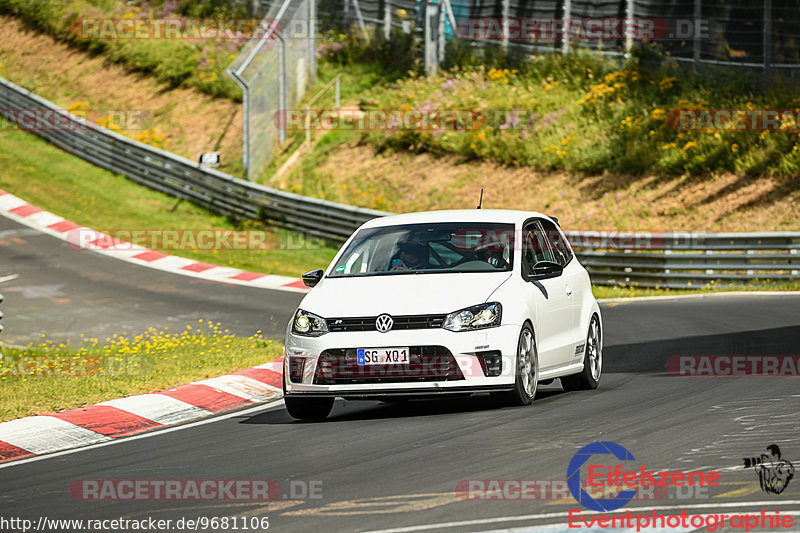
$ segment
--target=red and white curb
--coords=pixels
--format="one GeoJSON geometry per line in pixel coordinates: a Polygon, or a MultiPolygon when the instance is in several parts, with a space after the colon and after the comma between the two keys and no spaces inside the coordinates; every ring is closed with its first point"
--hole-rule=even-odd
{"type": "Polygon", "coordinates": [[[95,444],[209,416],[215,414],[281,398],[282,392],[283,357],[268,363],[227,375],[195,382],[155,393],[126,397],[60,413],[28,417],[0,423],[0,463],[95,444]]]}
{"type": "Polygon", "coordinates": [[[234,268],[218,266],[168,254],[127,243],[122,243],[98,231],[90,229],[43,210],[8,192],[0,190],[0,214],[27,226],[66,241],[77,248],[88,250],[128,262],[172,273],[219,282],[283,291],[306,292],[308,289],[300,279],[290,277],[249,272],[234,268]],[[81,235],[80,242],[73,242],[69,235],[81,235]],[[86,233],[94,233],[93,238],[87,238],[86,233]]]}

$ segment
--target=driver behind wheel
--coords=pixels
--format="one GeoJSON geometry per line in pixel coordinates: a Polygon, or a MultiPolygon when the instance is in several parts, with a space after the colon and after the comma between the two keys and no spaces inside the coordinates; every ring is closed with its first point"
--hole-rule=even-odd
{"type": "Polygon", "coordinates": [[[508,263],[504,257],[505,248],[499,241],[492,239],[477,246],[475,250],[476,254],[479,259],[488,263],[492,266],[499,269],[508,267],[508,263]]]}
{"type": "Polygon", "coordinates": [[[421,243],[410,241],[402,241],[397,245],[399,252],[397,256],[393,259],[390,270],[412,270],[430,268],[427,246],[421,243]]]}

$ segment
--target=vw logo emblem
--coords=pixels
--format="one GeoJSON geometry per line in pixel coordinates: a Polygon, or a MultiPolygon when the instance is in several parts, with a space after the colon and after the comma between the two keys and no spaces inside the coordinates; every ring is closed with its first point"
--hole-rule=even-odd
{"type": "Polygon", "coordinates": [[[387,314],[383,314],[378,316],[375,323],[376,325],[376,329],[381,332],[387,332],[392,329],[393,325],[393,320],[391,316],[387,314]]]}

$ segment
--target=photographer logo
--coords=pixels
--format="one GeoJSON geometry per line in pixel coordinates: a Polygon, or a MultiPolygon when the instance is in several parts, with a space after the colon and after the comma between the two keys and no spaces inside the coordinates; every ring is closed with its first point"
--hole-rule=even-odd
{"type": "Polygon", "coordinates": [[[756,457],[743,458],[744,468],[753,468],[757,473],[760,483],[761,488],[764,492],[776,494],[781,494],[788,485],[794,474],[794,468],[791,462],[783,459],[778,445],[772,444],[766,448],[769,453],[756,457]]]}

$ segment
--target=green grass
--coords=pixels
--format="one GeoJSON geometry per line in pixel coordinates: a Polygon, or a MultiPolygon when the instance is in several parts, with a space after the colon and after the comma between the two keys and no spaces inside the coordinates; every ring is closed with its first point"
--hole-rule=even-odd
{"type": "Polygon", "coordinates": [[[225,217],[211,214],[204,209],[141,186],[120,176],[94,166],[62,151],[30,133],[15,131],[0,132],[0,163],[4,167],[0,179],[0,188],[12,193],[41,208],[85,226],[112,234],[119,230],[146,229],[209,229],[220,230],[245,229],[266,232],[265,239],[271,249],[237,250],[165,250],[169,253],[205,262],[259,272],[297,277],[309,269],[326,267],[336,252],[335,248],[313,239],[303,239],[301,235],[281,230],[272,230],[252,224],[235,225],[225,217]]]}
{"type": "Polygon", "coordinates": [[[710,294],[733,292],[778,291],[800,291],[800,281],[794,282],[752,282],[745,285],[726,284],[708,284],[695,289],[687,289],[652,288],[623,286],[609,286],[593,285],[593,294],[598,299],[647,297],[664,296],[710,294]]]}
{"type": "Polygon", "coordinates": [[[56,344],[43,338],[38,344],[20,348],[3,347],[0,362],[0,422],[27,416],[56,412],[126,396],[152,392],[262,364],[283,354],[283,345],[261,338],[258,334],[249,338],[235,337],[215,323],[201,320],[178,331],[152,329],[134,337],[114,336],[101,341],[95,338],[85,338],[79,346],[56,344]]]}

